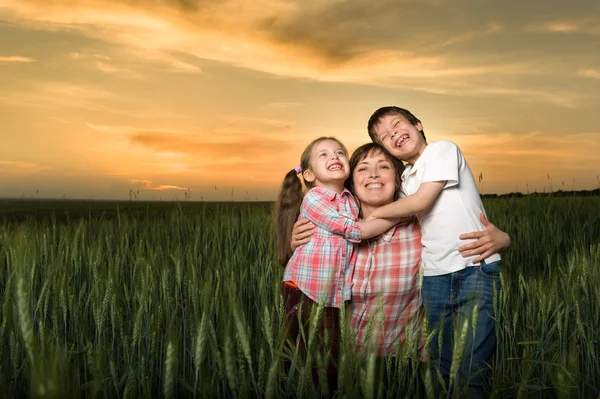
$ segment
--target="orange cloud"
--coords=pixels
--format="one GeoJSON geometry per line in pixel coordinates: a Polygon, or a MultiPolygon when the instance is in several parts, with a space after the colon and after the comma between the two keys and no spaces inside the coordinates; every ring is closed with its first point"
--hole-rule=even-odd
{"type": "Polygon", "coordinates": [[[190,188],[177,186],[178,185],[154,185],[152,181],[146,180],[133,179],[129,182],[135,185],[142,185],[144,190],[157,191],[177,190],[178,191],[190,191],[190,188]]]}
{"type": "Polygon", "coordinates": [[[554,189],[558,190],[557,183],[562,180],[570,181],[575,177],[579,181],[590,176],[589,170],[600,170],[600,159],[597,155],[600,151],[600,132],[593,132],[574,134],[569,133],[554,135],[532,132],[525,134],[519,134],[506,132],[490,134],[479,133],[463,135],[449,130],[441,134],[435,134],[435,140],[453,140],[461,149],[474,175],[484,174],[489,193],[492,187],[497,192],[515,191],[515,185],[520,181],[522,191],[526,190],[523,183],[528,182],[532,188],[536,185],[540,190],[551,183],[547,181],[547,174],[553,175],[554,189]]]}
{"type": "Polygon", "coordinates": [[[27,162],[16,161],[0,160],[0,176],[25,176],[37,174],[49,168],[35,163],[27,162]]]}
{"type": "Polygon", "coordinates": [[[533,24],[531,30],[536,31],[565,34],[572,34],[576,33],[589,35],[593,36],[600,35],[600,26],[597,18],[587,18],[571,19],[567,19],[544,22],[533,24]]]}
{"type": "Polygon", "coordinates": [[[587,77],[596,79],[600,79],[600,70],[596,69],[587,69],[579,71],[579,76],[587,77]]]}
{"type": "Polygon", "coordinates": [[[108,135],[113,140],[125,141],[136,148],[133,151],[141,155],[132,165],[132,174],[139,174],[142,169],[149,174],[172,179],[185,177],[186,181],[220,184],[226,181],[230,184],[272,184],[280,181],[286,171],[297,163],[301,152],[310,138],[288,135],[294,130],[290,124],[284,121],[265,118],[224,118],[217,124],[200,128],[195,132],[176,130],[88,124],[89,128],[108,135]]]}
{"type": "Polygon", "coordinates": [[[28,63],[35,62],[38,60],[29,57],[17,56],[0,56],[0,64],[7,63],[28,63]]]}
{"type": "MultiPolygon", "coordinates": [[[[405,12],[403,4],[368,5],[352,2],[330,5],[314,3],[301,7],[283,0],[262,0],[250,3],[230,1],[208,5],[202,2],[182,7],[183,2],[173,1],[140,3],[131,1],[119,2],[114,0],[60,1],[19,0],[9,2],[11,11],[20,19],[38,29],[63,29],[76,30],[87,36],[125,47],[129,55],[157,62],[174,71],[197,74],[203,69],[191,63],[192,58],[214,60],[234,66],[282,76],[334,82],[345,82],[422,90],[437,93],[456,93],[495,94],[494,90],[482,93],[480,83],[470,81],[475,77],[532,74],[531,62],[502,62],[469,57],[449,57],[435,51],[429,56],[424,50],[426,46],[399,46],[398,42],[390,43],[384,39],[389,32],[384,29],[410,29],[388,20],[380,27],[376,22],[385,14],[405,12]],[[375,28],[372,32],[365,28],[365,21],[373,21],[375,28]],[[456,87],[457,80],[462,81],[462,87],[456,87]]],[[[500,32],[503,28],[498,22],[489,22],[453,36],[433,47],[445,46],[500,32]]],[[[414,6],[429,11],[442,12],[430,4],[414,6]]],[[[406,34],[416,34],[413,29],[406,34]]]]}

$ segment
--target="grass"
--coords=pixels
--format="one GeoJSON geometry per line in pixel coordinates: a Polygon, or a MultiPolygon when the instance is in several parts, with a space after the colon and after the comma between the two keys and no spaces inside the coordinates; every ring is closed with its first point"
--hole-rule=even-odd
{"type": "MultiPolygon", "coordinates": [[[[325,393],[311,382],[309,365],[283,344],[282,323],[284,312],[278,286],[283,270],[273,259],[272,204],[215,204],[203,203],[161,204],[109,203],[100,205],[78,204],[14,208],[12,204],[0,209],[0,395],[43,397],[300,397],[317,397],[325,393]],[[283,374],[282,359],[289,359],[295,372],[283,374]]],[[[495,397],[597,397],[600,393],[600,286],[600,197],[577,198],[527,197],[484,199],[491,220],[511,235],[513,244],[504,258],[503,291],[498,303],[498,354],[492,367],[495,397]]],[[[428,379],[404,352],[398,356],[402,361],[378,363],[372,355],[357,356],[348,333],[340,364],[340,396],[380,397],[383,373],[389,389],[403,395],[424,396],[429,392],[428,379]]],[[[322,359],[315,353],[315,362],[324,368],[322,359]]]]}

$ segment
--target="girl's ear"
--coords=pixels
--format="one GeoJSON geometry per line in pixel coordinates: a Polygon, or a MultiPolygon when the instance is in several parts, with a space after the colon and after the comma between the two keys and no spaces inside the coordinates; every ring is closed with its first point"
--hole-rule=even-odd
{"type": "Polygon", "coordinates": [[[422,123],[421,122],[417,122],[417,124],[415,126],[420,133],[423,129],[422,123]]]}
{"type": "Polygon", "coordinates": [[[304,171],[303,172],[302,174],[305,180],[310,183],[314,182],[316,177],[312,171],[313,170],[308,169],[304,171]]]}

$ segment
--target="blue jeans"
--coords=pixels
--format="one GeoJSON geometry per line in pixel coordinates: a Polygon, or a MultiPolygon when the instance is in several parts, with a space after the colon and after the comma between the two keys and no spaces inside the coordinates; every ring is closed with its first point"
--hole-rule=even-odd
{"type": "Polygon", "coordinates": [[[443,377],[447,380],[450,374],[453,354],[454,337],[460,337],[465,321],[468,323],[464,345],[464,357],[458,369],[460,381],[468,381],[469,386],[484,389],[488,388],[491,381],[489,367],[496,351],[496,341],[494,307],[494,295],[498,295],[501,289],[500,272],[500,261],[487,264],[482,261],[480,266],[469,267],[453,273],[437,276],[427,276],[423,278],[422,295],[429,330],[437,329],[430,346],[430,357],[434,380],[438,367],[443,377]],[[473,311],[477,303],[478,309],[475,316],[473,311]],[[474,330],[473,326],[473,317],[477,318],[474,330]]]}

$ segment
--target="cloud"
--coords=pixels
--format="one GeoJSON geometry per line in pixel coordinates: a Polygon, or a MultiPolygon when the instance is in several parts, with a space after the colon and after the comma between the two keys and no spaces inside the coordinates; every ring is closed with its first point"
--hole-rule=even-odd
{"type": "Polygon", "coordinates": [[[268,158],[270,154],[280,151],[289,144],[289,140],[273,138],[259,133],[252,133],[236,134],[228,137],[215,136],[208,132],[196,134],[189,134],[181,135],[149,131],[132,133],[129,137],[130,142],[157,152],[170,152],[183,153],[196,156],[201,155],[210,156],[213,164],[248,163],[260,162],[260,159],[268,158]]]}
{"type": "Polygon", "coordinates": [[[556,92],[537,90],[498,88],[491,87],[489,88],[482,88],[482,91],[486,93],[505,96],[509,96],[517,99],[517,101],[524,102],[547,102],[554,105],[567,108],[577,108],[579,100],[584,96],[582,94],[574,92],[556,92]]]}
{"type": "Polygon", "coordinates": [[[543,32],[561,34],[581,34],[593,36],[600,35],[600,19],[596,18],[591,18],[568,19],[551,21],[539,22],[532,24],[532,27],[528,30],[535,32],[543,32]]]}
{"type": "Polygon", "coordinates": [[[275,109],[277,110],[282,109],[293,108],[298,107],[303,105],[302,103],[298,102],[275,102],[273,103],[269,103],[264,105],[263,108],[268,109],[275,109]]]}
{"type": "Polygon", "coordinates": [[[166,191],[170,190],[185,191],[190,191],[191,189],[187,187],[182,187],[175,185],[159,185],[153,184],[153,182],[149,180],[132,179],[129,182],[135,185],[141,185],[144,190],[155,191],[166,191]]]}
{"type": "Polygon", "coordinates": [[[25,82],[25,87],[5,95],[0,95],[0,102],[5,102],[11,105],[15,105],[49,109],[58,109],[66,106],[91,110],[99,110],[118,113],[123,111],[116,107],[112,108],[104,103],[108,100],[118,101],[119,100],[112,92],[93,84],[77,83],[54,81],[46,81],[44,82],[25,82]]]}
{"type": "Polygon", "coordinates": [[[27,176],[37,174],[46,170],[49,169],[48,167],[35,163],[19,161],[0,160],[0,176],[27,176]]]}
{"type": "Polygon", "coordinates": [[[109,135],[116,136],[124,136],[126,137],[132,134],[148,131],[153,131],[158,133],[171,134],[186,134],[186,131],[174,129],[162,129],[152,128],[148,129],[131,126],[113,125],[100,125],[87,122],[86,126],[93,130],[109,135]]]}
{"type": "Polygon", "coordinates": [[[482,172],[485,179],[483,183],[486,192],[505,192],[514,191],[517,184],[521,191],[525,191],[525,184],[528,183],[532,192],[535,186],[541,191],[545,186],[548,191],[550,183],[556,191],[561,181],[571,181],[575,176],[578,180],[589,179],[590,170],[600,170],[600,159],[597,155],[600,151],[600,132],[565,133],[552,135],[535,131],[521,134],[506,131],[492,134],[477,134],[463,135],[451,130],[441,134],[437,134],[435,139],[455,141],[461,149],[467,160],[473,175],[477,176],[482,172]],[[553,177],[550,181],[546,178],[549,173],[553,177]]]}
{"type": "Polygon", "coordinates": [[[233,1],[213,3],[206,1],[151,1],[147,2],[106,0],[78,1],[57,1],[21,0],[9,2],[12,13],[35,29],[61,29],[79,32],[89,37],[121,46],[132,56],[155,62],[170,70],[182,73],[202,73],[201,60],[219,61],[232,66],[265,72],[273,75],[332,82],[342,82],[419,90],[441,94],[462,92],[449,87],[459,81],[471,91],[486,95],[478,89],[487,83],[487,76],[521,76],[533,73],[532,61],[465,56],[438,50],[503,32],[502,23],[491,21],[448,20],[446,15],[453,10],[451,5],[438,1],[406,1],[386,0],[371,4],[356,0],[329,3],[315,0],[298,3],[281,0],[262,0],[254,2],[233,1]],[[436,19],[445,23],[435,24],[436,19]]]}
{"type": "Polygon", "coordinates": [[[279,180],[282,167],[290,159],[297,160],[308,139],[289,134],[294,128],[288,123],[277,119],[240,117],[222,118],[216,125],[199,127],[193,131],[185,130],[87,124],[89,128],[120,140],[124,140],[136,149],[135,153],[143,152],[137,164],[154,173],[194,176],[205,181],[239,181],[257,180],[270,182],[279,180]]]}
{"type": "Polygon", "coordinates": [[[271,135],[279,135],[288,134],[293,131],[293,126],[288,122],[276,119],[256,117],[224,117],[212,125],[203,127],[197,132],[193,133],[186,129],[161,129],[153,127],[147,128],[131,126],[107,125],[99,125],[91,123],[85,123],[89,128],[109,135],[128,137],[131,141],[150,146],[162,152],[179,153],[188,153],[189,149],[206,144],[203,140],[207,142],[218,142],[233,143],[240,139],[247,140],[249,136],[260,136],[267,137],[271,135]],[[188,151],[172,150],[179,147],[188,151]]]}
{"type": "Polygon", "coordinates": [[[29,63],[36,62],[37,60],[33,58],[20,56],[0,56],[0,64],[19,63],[29,63]]]}
{"type": "Polygon", "coordinates": [[[596,69],[586,69],[584,70],[580,70],[578,74],[579,76],[591,78],[596,79],[600,79],[600,70],[596,69]]]}
{"type": "Polygon", "coordinates": [[[120,69],[109,64],[99,61],[98,62],[97,60],[96,65],[100,71],[107,73],[113,73],[118,72],[121,70],[120,69]]]}

